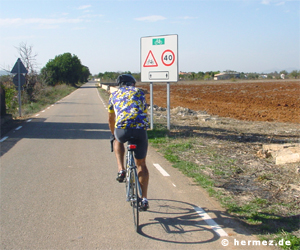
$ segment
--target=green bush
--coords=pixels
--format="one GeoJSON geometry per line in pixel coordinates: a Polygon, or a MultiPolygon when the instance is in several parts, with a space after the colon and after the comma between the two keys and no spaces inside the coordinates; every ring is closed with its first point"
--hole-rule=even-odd
{"type": "Polygon", "coordinates": [[[9,113],[16,109],[18,106],[18,92],[15,87],[16,86],[6,86],[2,85],[2,87],[5,91],[5,101],[6,105],[7,113],[9,113]]]}

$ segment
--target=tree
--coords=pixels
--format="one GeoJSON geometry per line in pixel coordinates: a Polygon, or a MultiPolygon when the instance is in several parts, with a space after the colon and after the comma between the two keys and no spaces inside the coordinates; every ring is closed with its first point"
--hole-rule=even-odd
{"type": "Polygon", "coordinates": [[[199,71],[197,74],[197,78],[200,80],[203,80],[204,78],[204,74],[205,76],[204,72],[199,71]]]}
{"type": "Polygon", "coordinates": [[[82,66],[82,73],[80,78],[80,82],[87,82],[89,77],[91,74],[88,67],[86,66],[82,66]]]}
{"type": "Polygon", "coordinates": [[[59,83],[63,83],[70,84],[74,85],[80,81],[86,81],[90,74],[89,69],[81,64],[81,62],[77,56],[70,53],[64,53],[64,54],[56,56],[55,59],[49,61],[46,65],[41,72],[44,78],[50,85],[54,85],[59,83]]]}
{"type": "MultiPolygon", "coordinates": [[[[120,74],[123,74],[120,72],[107,72],[107,71],[103,73],[99,73],[98,76],[100,78],[102,78],[102,80],[110,82],[115,82],[117,78],[120,74]]],[[[128,73],[129,72],[130,74],[130,71],[124,73],[128,73]]]]}
{"type": "Polygon", "coordinates": [[[258,79],[259,75],[256,73],[249,73],[247,76],[248,79],[258,79]]]}
{"type": "Polygon", "coordinates": [[[205,71],[204,80],[209,80],[213,79],[214,75],[214,72],[212,71],[207,71],[206,73],[205,71]]]}
{"type": "Polygon", "coordinates": [[[136,80],[137,82],[141,81],[141,74],[139,73],[132,73],[132,75],[136,80]]]}
{"type": "Polygon", "coordinates": [[[191,72],[190,75],[190,79],[193,80],[195,79],[196,73],[195,72],[191,72]]]}
{"type": "Polygon", "coordinates": [[[240,78],[243,79],[247,78],[246,77],[245,73],[243,72],[240,73],[240,78]]]}
{"type": "Polygon", "coordinates": [[[300,69],[299,71],[295,70],[293,70],[289,75],[295,79],[299,78],[300,76],[300,69]]]}
{"type": "Polygon", "coordinates": [[[36,72],[35,67],[36,69],[36,60],[37,54],[35,53],[33,53],[33,46],[31,45],[27,45],[27,43],[21,42],[18,48],[17,46],[16,48],[19,52],[19,54],[23,63],[25,67],[28,71],[30,73],[36,72]]]}

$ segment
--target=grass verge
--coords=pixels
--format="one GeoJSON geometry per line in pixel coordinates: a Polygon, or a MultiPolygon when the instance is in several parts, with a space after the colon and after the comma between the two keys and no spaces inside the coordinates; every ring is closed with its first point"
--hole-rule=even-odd
{"type": "MultiPolygon", "coordinates": [[[[208,191],[209,195],[216,197],[220,202],[222,206],[226,208],[228,213],[235,216],[248,228],[262,240],[274,240],[282,249],[300,250],[300,239],[293,234],[293,232],[299,230],[299,218],[291,213],[290,216],[281,216],[280,208],[290,206],[292,204],[280,204],[270,203],[267,199],[255,198],[241,205],[236,202],[233,195],[219,187],[219,181],[242,171],[235,159],[231,159],[216,152],[213,146],[204,146],[198,138],[196,139],[191,136],[178,136],[170,133],[164,126],[157,124],[152,131],[148,131],[148,136],[150,144],[163,154],[166,159],[173,164],[173,167],[177,168],[188,177],[192,177],[196,183],[200,185],[208,191]],[[190,158],[196,155],[202,159],[206,159],[205,164],[198,164],[190,158]],[[286,241],[290,241],[290,246],[280,246],[280,239],[286,241]]],[[[294,209],[289,207],[289,211],[294,209]]]]}
{"type": "MultiPolygon", "coordinates": [[[[27,97],[25,93],[22,93],[22,107],[21,105],[22,116],[29,116],[40,111],[41,110],[54,103],[66,96],[78,88],[73,86],[64,84],[59,84],[61,85],[51,86],[46,86],[43,88],[41,88],[34,98],[34,101],[30,101],[27,97]]],[[[18,104],[17,96],[12,100],[12,104],[9,107],[11,108],[6,112],[13,115],[13,117],[18,117],[19,115],[18,104]]]]}

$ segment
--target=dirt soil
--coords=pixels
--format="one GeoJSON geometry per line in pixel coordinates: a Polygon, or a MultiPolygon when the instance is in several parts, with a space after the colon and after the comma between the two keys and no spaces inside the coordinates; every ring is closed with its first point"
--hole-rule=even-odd
{"type": "MultiPolygon", "coordinates": [[[[194,150],[190,153],[185,153],[182,157],[197,164],[202,168],[212,164],[212,159],[201,153],[195,153],[212,150],[223,159],[235,159],[234,169],[228,170],[228,165],[220,163],[217,168],[227,174],[220,177],[208,168],[202,170],[216,181],[216,187],[234,196],[237,203],[242,205],[256,198],[266,199],[266,209],[271,209],[276,216],[287,218],[293,215],[298,222],[300,218],[300,162],[276,165],[275,160],[268,154],[262,151],[262,145],[274,143],[280,144],[287,143],[300,143],[300,81],[289,81],[275,80],[277,81],[231,82],[185,83],[187,82],[171,83],[170,87],[171,101],[171,134],[180,137],[194,138],[194,150]]],[[[166,115],[167,89],[166,84],[154,84],[153,90],[154,96],[154,116],[155,122],[166,124],[166,115]]],[[[287,226],[270,220],[270,228],[277,228],[281,227],[289,230],[287,226]]],[[[138,84],[140,88],[144,89],[149,103],[149,84],[138,84]]],[[[289,229],[300,238],[300,230],[289,229]]]]}
{"type": "MultiPolygon", "coordinates": [[[[274,81],[248,81],[234,82],[218,81],[205,83],[201,82],[179,82],[170,84],[171,109],[179,106],[188,108],[195,111],[205,111],[212,115],[217,115],[223,117],[228,117],[241,120],[256,121],[270,121],[296,123],[300,124],[300,81],[291,81],[278,80],[274,81]]],[[[166,107],[167,99],[166,88],[166,84],[154,84],[153,90],[154,94],[154,103],[161,107],[166,107]]],[[[149,84],[143,84],[147,90],[149,93],[149,84]]]]}

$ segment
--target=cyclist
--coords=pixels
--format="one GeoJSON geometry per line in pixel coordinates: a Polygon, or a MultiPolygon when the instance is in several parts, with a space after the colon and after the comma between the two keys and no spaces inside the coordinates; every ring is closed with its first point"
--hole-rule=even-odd
{"type": "Polygon", "coordinates": [[[142,191],[142,200],[141,209],[145,211],[150,207],[147,198],[147,193],[149,177],[149,173],[146,164],[146,158],[148,146],[147,128],[149,127],[149,121],[147,115],[147,106],[144,93],[139,89],[135,87],[136,81],[132,75],[128,74],[123,74],[118,76],[117,81],[119,89],[110,95],[108,108],[109,116],[109,125],[112,135],[111,140],[114,140],[114,149],[118,166],[118,174],[116,180],[122,183],[126,175],[124,164],[124,156],[125,152],[124,143],[128,141],[138,145],[134,155],[141,187],[142,191]]]}

